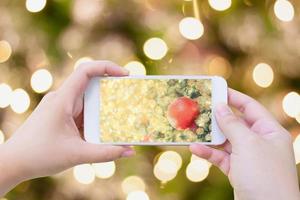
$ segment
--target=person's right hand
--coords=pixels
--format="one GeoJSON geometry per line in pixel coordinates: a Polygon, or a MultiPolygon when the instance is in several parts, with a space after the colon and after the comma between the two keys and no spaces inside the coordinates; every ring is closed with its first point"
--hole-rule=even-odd
{"type": "Polygon", "coordinates": [[[236,199],[245,200],[264,200],[268,199],[277,200],[281,200],[285,199],[292,200],[300,199],[295,161],[292,146],[292,140],[290,135],[272,116],[263,106],[253,99],[239,92],[229,89],[229,104],[240,111],[241,116],[235,115],[226,104],[221,104],[216,107],[216,118],[220,128],[228,140],[221,149],[217,149],[200,144],[194,144],[190,146],[191,152],[202,158],[206,159],[221,169],[229,178],[230,182],[233,186],[236,199]]]}

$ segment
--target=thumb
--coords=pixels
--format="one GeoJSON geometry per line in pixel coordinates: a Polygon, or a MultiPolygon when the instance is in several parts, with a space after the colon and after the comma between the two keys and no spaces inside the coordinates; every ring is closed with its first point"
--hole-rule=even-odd
{"type": "Polygon", "coordinates": [[[115,160],[122,157],[129,157],[135,154],[135,152],[132,148],[125,146],[114,146],[103,144],[95,144],[84,142],[80,150],[79,162],[82,163],[89,163],[106,162],[110,161],[115,160]]]}
{"type": "Polygon", "coordinates": [[[216,106],[216,117],[219,127],[225,136],[232,144],[235,143],[239,143],[250,133],[250,129],[243,123],[239,120],[239,119],[232,111],[227,104],[223,103],[222,103],[216,106]]]}

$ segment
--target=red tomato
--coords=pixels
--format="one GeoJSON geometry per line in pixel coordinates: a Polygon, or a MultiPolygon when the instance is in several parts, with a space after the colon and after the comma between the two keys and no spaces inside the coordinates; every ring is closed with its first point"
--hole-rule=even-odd
{"type": "Polygon", "coordinates": [[[167,113],[167,117],[170,124],[175,128],[179,130],[183,130],[189,128],[193,128],[191,127],[195,124],[194,122],[195,120],[198,116],[200,112],[199,111],[198,103],[195,101],[187,97],[180,97],[169,104],[167,113]]]}

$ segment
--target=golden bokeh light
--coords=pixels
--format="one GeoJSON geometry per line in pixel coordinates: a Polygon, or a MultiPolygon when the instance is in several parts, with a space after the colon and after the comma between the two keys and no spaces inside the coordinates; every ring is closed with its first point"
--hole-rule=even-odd
{"type": "Polygon", "coordinates": [[[155,60],[159,60],[163,58],[167,53],[168,51],[168,47],[164,40],[163,40],[160,38],[149,38],[144,44],[143,49],[146,56],[151,59],[155,60]]]}
{"type": "Polygon", "coordinates": [[[126,200],[149,200],[149,196],[143,191],[132,191],[134,192],[130,192],[127,196],[126,200]]]}
{"type": "Polygon", "coordinates": [[[294,8],[292,4],[289,1],[285,0],[276,0],[275,4],[274,5],[274,12],[276,17],[280,20],[286,22],[292,21],[294,17],[294,8]]]}
{"type": "Polygon", "coordinates": [[[189,180],[193,182],[200,182],[204,180],[208,175],[209,174],[209,170],[210,166],[207,161],[198,159],[191,161],[188,165],[186,169],[186,175],[189,180]]]}
{"type": "Polygon", "coordinates": [[[0,63],[2,63],[8,60],[11,55],[12,51],[11,45],[6,41],[5,40],[1,40],[0,43],[0,63]]]}
{"type": "Polygon", "coordinates": [[[0,108],[4,108],[8,106],[9,106],[10,103],[12,90],[10,86],[4,83],[1,83],[0,86],[0,108]]]}
{"type": "Polygon", "coordinates": [[[210,7],[218,11],[223,11],[228,9],[228,7],[229,9],[232,3],[231,0],[210,0],[208,1],[210,6],[210,7]]]}
{"type": "Polygon", "coordinates": [[[47,0],[26,0],[26,9],[30,12],[34,13],[39,12],[44,9],[45,5],[46,7],[47,0]]]}
{"type": "Polygon", "coordinates": [[[289,93],[285,95],[282,102],[282,106],[285,113],[290,117],[296,118],[300,113],[300,95],[298,93],[294,92],[289,92],[289,93]]]}
{"type": "Polygon", "coordinates": [[[30,98],[27,92],[24,90],[20,88],[13,90],[11,94],[10,105],[11,109],[16,113],[20,114],[26,112],[28,109],[30,105],[30,98]]]}
{"type": "Polygon", "coordinates": [[[271,66],[265,63],[260,63],[256,65],[253,71],[253,73],[252,75],[254,80],[257,85],[263,88],[265,88],[269,87],[272,83],[274,78],[274,74],[273,70],[271,66]]]}
{"type": "Polygon", "coordinates": [[[232,68],[229,62],[224,58],[220,56],[214,56],[210,61],[208,65],[208,74],[211,75],[215,75],[224,77],[225,79],[229,78],[232,72],[232,68]]]}
{"type": "Polygon", "coordinates": [[[137,61],[132,61],[128,63],[124,66],[127,70],[128,70],[130,75],[146,75],[146,71],[145,67],[141,62],[137,61]]]}
{"type": "Polygon", "coordinates": [[[90,57],[82,57],[80,58],[76,61],[74,65],[74,69],[76,69],[79,65],[84,63],[87,62],[94,60],[90,57]]]}
{"type": "Polygon", "coordinates": [[[90,164],[80,164],[82,165],[78,165],[73,168],[73,175],[74,177],[79,183],[84,184],[90,184],[94,182],[95,178],[95,172],[93,168],[90,164]]]}
{"type": "Polygon", "coordinates": [[[49,90],[51,87],[53,83],[53,79],[51,74],[48,70],[44,69],[39,69],[32,74],[31,79],[31,86],[33,90],[37,93],[43,93],[49,90]]]}
{"type": "Polygon", "coordinates": [[[109,178],[114,175],[116,168],[115,162],[113,161],[109,161],[111,162],[96,163],[92,164],[93,168],[94,168],[96,177],[103,179],[105,179],[109,178]]]}
{"type": "Polygon", "coordinates": [[[5,139],[5,137],[4,133],[0,130],[0,144],[4,143],[5,139]]]}
{"type": "Polygon", "coordinates": [[[164,160],[169,160],[171,161],[176,165],[177,171],[181,168],[182,164],[182,160],[181,155],[174,151],[166,151],[162,153],[159,158],[158,162],[160,162],[164,160]]]}
{"type": "Polygon", "coordinates": [[[296,164],[299,164],[300,162],[300,134],[298,134],[293,143],[293,146],[295,158],[296,164]]]}
{"type": "Polygon", "coordinates": [[[145,186],[146,188],[144,181],[140,177],[136,176],[130,176],[126,178],[123,181],[121,187],[122,185],[122,190],[125,194],[129,194],[130,192],[137,191],[145,191],[145,186]]]}
{"type": "Polygon", "coordinates": [[[204,31],[204,27],[202,23],[197,19],[193,17],[186,17],[181,20],[179,24],[179,31],[183,37],[190,40],[194,40],[198,39],[203,35],[204,31]]]}

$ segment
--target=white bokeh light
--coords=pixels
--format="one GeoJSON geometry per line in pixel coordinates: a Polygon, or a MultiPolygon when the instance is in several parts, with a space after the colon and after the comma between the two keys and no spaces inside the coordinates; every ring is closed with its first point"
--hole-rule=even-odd
{"type": "Polygon", "coordinates": [[[46,7],[47,0],[26,0],[26,8],[29,12],[33,12],[34,13],[39,12],[44,9],[45,5],[46,7]]]}
{"type": "Polygon", "coordinates": [[[292,4],[289,1],[285,0],[276,0],[275,4],[274,5],[274,12],[276,17],[280,20],[286,22],[292,21],[294,17],[294,8],[292,4]]]}
{"type": "Polygon", "coordinates": [[[53,83],[53,79],[51,74],[48,70],[44,69],[39,69],[32,74],[31,79],[31,86],[33,90],[37,93],[42,93],[48,91],[51,87],[53,83]]]}
{"type": "Polygon", "coordinates": [[[4,108],[8,106],[9,106],[10,103],[12,90],[10,86],[4,83],[1,83],[0,86],[0,108],[4,108]]]}
{"type": "Polygon", "coordinates": [[[208,1],[210,6],[214,9],[218,11],[223,11],[228,9],[229,8],[230,8],[232,2],[230,1],[232,0],[210,0],[208,1]]]}
{"type": "Polygon", "coordinates": [[[203,34],[204,32],[204,27],[202,23],[198,19],[191,17],[186,17],[181,20],[179,24],[179,30],[182,36],[186,38],[186,39],[193,40],[199,39],[203,34]]]}
{"type": "Polygon", "coordinates": [[[113,161],[109,161],[111,162],[96,163],[92,164],[93,167],[95,171],[95,173],[98,178],[105,179],[109,178],[114,175],[116,168],[115,162],[113,161]]]}
{"type": "Polygon", "coordinates": [[[194,160],[189,163],[186,169],[186,175],[189,180],[193,182],[198,182],[202,181],[208,176],[209,172],[210,166],[207,161],[203,160],[196,159],[198,160],[194,160]]]}
{"type": "Polygon", "coordinates": [[[2,63],[8,60],[12,53],[12,49],[10,44],[6,41],[5,40],[1,40],[0,43],[0,63],[2,63]]]}
{"type": "Polygon", "coordinates": [[[169,160],[173,162],[176,166],[176,167],[178,171],[181,167],[182,163],[182,159],[180,155],[181,154],[176,153],[178,152],[172,151],[166,151],[164,152],[160,155],[158,163],[159,162],[161,162],[163,160],[169,160]]]}
{"type": "Polygon", "coordinates": [[[146,75],[146,71],[145,67],[141,62],[137,61],[132,61],[128,63],[123,67],[128,70],[130,75],[146,75]]]}
{"type": "Polygon", "coordinates": [[[166,45],[165,41],[160,38],[149,38],[144,44],[143,48],[145,55],[151,59],[155,60],[159,60],[161,59],[167,54],[168,50],[167,43],[166,45]]]}
{"type": "Polygon", "coordinates": [[[74,177],[79,183],[84,184],[92,184],[95,179],[95,172],[93,168],[90,164],[80,164],[82,165],[78,165],[73,168],[73,173],[74,177]]]}
{"type": "Polygon", "coordinates": [[[24,90],[20,88],[16,89],[11,93],[11,95],[10,106],[13,111],[19,114],[23,113],[27,111],[30,105],[30,98],[27,92],[24,90]]]}
{"type": "Polygon", "coordinates": [[[126,200],[149,200],[149,196],[143,191],[132,191],[134,192],[130,192],[127,196],[126,200]]]}
{"type": "Polygon", "coordinates": [[[274,77],[274,75],[273,70],[271,66],[265,63],[260,63],[256,65],[253,71],[253,73],[252,75],[254,80],[257,85],[264,88],[268,87],[272,84],[274,77]]]}
{"type": "Polygon", "coordinates": [[[177,174],[178,170],[176,163],[171,160],[163,159],[164,160],[159,160],[154,167],[153,172],[156,178],[161,181],[163,182],[167,182],[175,178],[177,174]]]}
{"type": "Polygon", "coordinates": [[[285,95],[282,102],[282,106],[285,113],[290,117],[296,118],[300,113],[300,95],[298,93],[294,92],[289,92],[289,93],[285,95]]]}
{"type": "Polygon", "coordinates": [[[137,191],[145,191],[145,184],[144,182],[140,177],[136,176],[130,176],[126,178],[123,181],[121,187],[122,185],[122,190],[125,194],[129,194],[130,192],[137,191]]]}
{"type": "Polygon", "coordinates": [[[0,130],[0,144],[4,143],[5,139],[5,137],[4,133],[0,130]]]}

